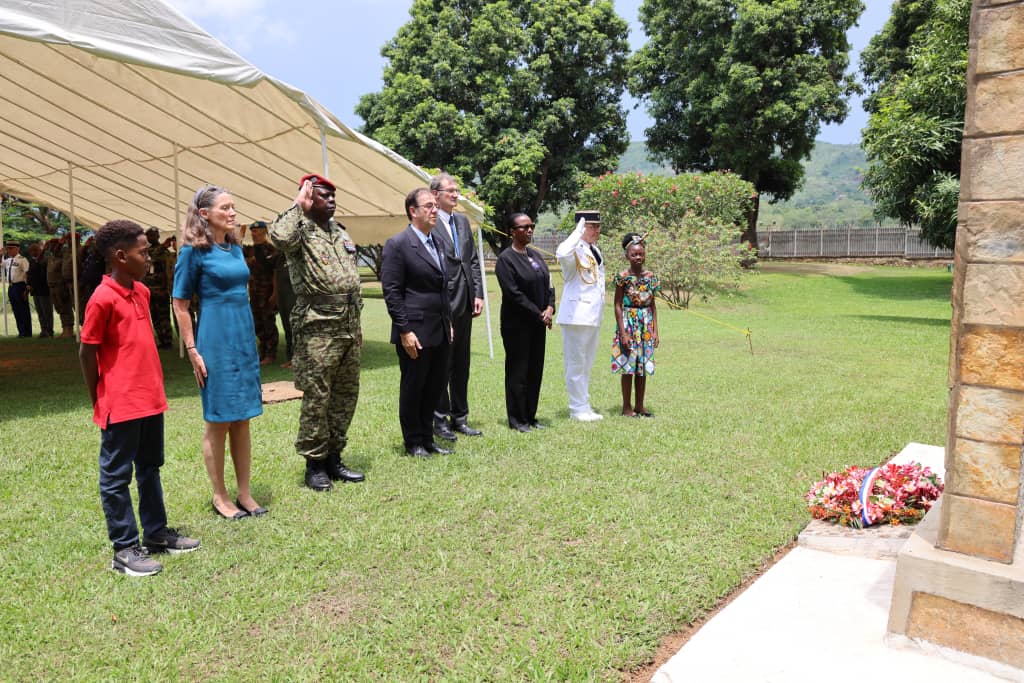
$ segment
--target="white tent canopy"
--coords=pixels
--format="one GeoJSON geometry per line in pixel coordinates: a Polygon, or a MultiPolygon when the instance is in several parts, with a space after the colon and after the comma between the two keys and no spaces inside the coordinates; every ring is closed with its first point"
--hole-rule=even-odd
{"type": "MultiPolygon", "coordinates": [[[[404,196],[414,187],[426,185],[427,173],[387,148],[349,128],[308,95],[261,72],[161,0],[4,0],[0,11],[0,191],[72,214],[78,222],[95,227],[115,218],[125,218],[169,232],[179,229],[186,205],[199,187],[209,182],[229,189],[234,197],[240,223],[271,219],[292,203],[301,176],[314,171],[328,176],[337,186],[337,216],[358,244],[380,244],[405,225],[404,196]]],[[[464,200],[460,203],[473,223],[482,223],[480,207],[464,200]]]]}
{"type": "MultiPolygon", "coordinates": [[[[381,243],[406,223],[403,201],[408,190],[425,184],[428,174],[389,149],[352,130],[306,94],[264,74],[160,0],[4,0],[0,12],[0,190],[74,214],[80,222],[94,227],[114,218],[127,218],[168,231],[177,229],[195,189],[208,182],[227,187],[234,196],[241,223],[272,218],[293,200],[299,177],[310,172],[325,172],[337,186],[338,217],[359,244],[381,243]]],[[[477,206],[463,202],[471,219],[478,224],[482,216],[477,206]]]]}

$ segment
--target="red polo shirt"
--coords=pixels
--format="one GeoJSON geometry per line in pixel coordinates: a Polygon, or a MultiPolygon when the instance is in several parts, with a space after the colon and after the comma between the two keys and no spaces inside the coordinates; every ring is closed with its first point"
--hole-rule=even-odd
{"type": "Polygon", "coordinates": [[[134,282],[131,289],[123,287],[106,274],[88,302],[81,337],[81,343],[100,345],[97,355],[98,371],[97,402],[95,406],[93,420],[102,429],[106,429],[108,425],[158,414],[167,410],[162,370],[154,339],[149,310],[150,292],[141,282],[134,282]]]}

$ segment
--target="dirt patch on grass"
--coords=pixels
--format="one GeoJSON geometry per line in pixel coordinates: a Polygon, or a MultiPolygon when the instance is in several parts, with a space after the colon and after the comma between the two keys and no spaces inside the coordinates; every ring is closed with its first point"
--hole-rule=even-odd
{"type": "Polygon", "coordinates": [[[741,594],[770,568],[784,557],[798,542],[794,538],[788,544],[777,549],[762,565],[731,592],[721,598],[714,608],[682,630],[668,635],[663,638],[651,661],[629,671],[623,672],[622,681],[626,683],[648,683],[658,669],[670,659],[711,619],[741,594]]]}

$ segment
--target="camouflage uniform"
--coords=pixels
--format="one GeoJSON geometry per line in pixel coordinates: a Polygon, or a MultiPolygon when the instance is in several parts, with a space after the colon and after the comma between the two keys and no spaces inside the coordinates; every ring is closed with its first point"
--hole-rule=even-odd
{"type": "MultiPolygon", "coordinates": [[[[61,271],[62,275],[64,292],[67,297],[68,306],[71,311],[72,320],[74,320],[74,295],[75,289],[74,276],[73,253],[76,248],[72,241],[67,241],[62,248],[61,271]]],[[[84,306],[79,306],[77,310],[79,314],[79,324],[82,323],[84,316],[84,306]]],[[[78,245],[78,262],[80,268],[82,249],[78,245]]]]}
{"type": "Polygon", "coordinates": [[[276,320],[276,305],[270,301],[274,293],[274,261],[277,251],[272,244],[266,242],[247,247],[247,261],[250,270],[249,291],[250,305],[254,321],[256,335],[259,341],[259,356],[261,360],[266,359],[273,360],[276,356],[279,338],[276,320]]]}
{"type": "Polygon", "coordinates": [[[168,248],[159,243],[150,245],[148,250],[151,260],[151,267],[144,279],[144,283],[150,291],[150,312],[154,329],[156,333],[158,349],[170,349],[173,345],[173,333],[170,312],[170,292],[174,266],[173,255],[168,248]]]}
{"type": "Polygon", "coordinates": [[[288,260],[282,252],[278,251],[274,260],[275,270],[275,280],[277,288],[277,303],[285,338],[287,360],[292,361],[294,347],[290,316],[295,303],[295,294],[292,287],[288,267],[288,260]]]}
{"type": "Polygon", "coordinates": [[[59,316],[61,325],[64,331],[63,336],[68,336],[74,324],[74,316],[70,296],[66,289],[62,273],[63,251],[68,250],[66,246],[57,244],[53,248],[46,261],[47,267],[46,277],[53,306],[59,316]]]}
{"type": "Polygon", "coordinates": [[[360,361],[360,314],[362,303],[354,243],[343,228],[332,219],[327,232],[305,216],[296,204],[276,217],[269,231],[273,243],[285,253],[296,301],[290,317],[295,343],[293,362],[296,387],[304,392],[296,448],[298,453],[308,459],[319,460],[338,454],[346,447],[348,429],[358,400],[360,361]]]}

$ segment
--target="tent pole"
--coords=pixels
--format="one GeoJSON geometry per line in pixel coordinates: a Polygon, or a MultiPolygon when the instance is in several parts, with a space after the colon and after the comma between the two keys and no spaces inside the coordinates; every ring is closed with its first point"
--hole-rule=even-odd
{"type": "Polygon", "coordinates": [[[328,163],[328,151],[325,128],[321,125],[320,130],[320,134],[322,157],[323,175],[326,178],[330,179],[328,163]]]}
{"type": "Polygon", "coordinates": [[[482,227],[478,226],[477,244],[479,261],[481,272],[481,279],[483,291],[483,300],[484,312],[487,330],[489,357],[494,359],[494,349],[489,306],[489,301],[487,289],[485,261],[484,257],[482,227]]]}
{"type": "MultiPolygon", "coordinates": [[[[173,174],[174,196],[174,215],[176,242],[175,257],[177,256],[177,251],[182,243],[182,235],[183,227],[180,218],[180,195],[179,172],[179,146],[175,141],[173,144],[173,174]]],[[[179,329],[179,358],[185,358],[184,342],[179,329]]],[[[173,298],[172,300],[172,316],[173,314],[173,298]]]]}
{"type": "Polygon", "coordinates": [[[80,341],[80,327],[78,269],[78,251],[74,202],[73,177],[73,165],[69,160],[68,167],[69,218],[70,216],[71,232],[72,264],[73,268],[73,310],[74,314],[73,327],[75,339],[80,341]]]}
{"type": "MultiPolygon", "coordinates": [[[[7,285],[2,293],[0,293],[0,299],[2,299],[3,322],[4,332],[4,336],[7,336],[9,332],[8,328],[7,303],[7,290],[10,286],[7,282],[7,273],[5,269],[0,279],[1,282],[7,285]]],[[[2,195],[0,195],[0,247],[4,248],[4,255],[6,256],[5,244],[3,233],[3,204],[2,195]]],[[[0,257],[0,261],[4,260],[0,257]]]]}

